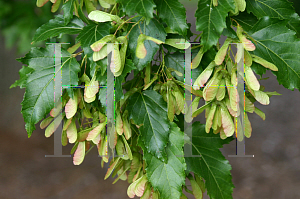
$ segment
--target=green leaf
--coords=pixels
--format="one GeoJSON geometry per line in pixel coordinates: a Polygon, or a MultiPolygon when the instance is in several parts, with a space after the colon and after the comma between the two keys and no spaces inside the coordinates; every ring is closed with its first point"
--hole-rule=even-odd
{"type": "Polygon", "coordinates": [[[92,1],[88,0],[82,0],[84,1],[86,10],[88,14],[93,11],[97,9],[96,8],[93,3],[92,1]]]}
{"type": "Polygon", "coordinates": [[[133,70],[136,69],[136,68],[131,60],[127,59],[125,63],[125,65],[121,75],[117,77],[116,76],[115,89],[115,103],[119,102],[123,95],[122,83],[126,75],[133,70]]]}
{"type": "Polygon", "coordinates": [[[193,172],[205,179],[205,183],[207,188],[207,192],[210,198],[223,199],[228,199],[232,198],[232,194],[234,186],[231,180],[232,178],[230,171],[231,167],[229,163],[222,154],[219,148],[222,148],[224,144],[227,144],[235,138],[228,138],[224,140],[220,139],[220,134],[213,134],[212,131],[207,134],[205,131],[205,124],[200,124],[199,122],[195,122],[192,126],[192,131],[193,135],[192,137],[193,155],[201,155],[201,157],[186,157],[185,159],[187,166],[187,172],[193,172]]]}
{"type": "MultiPolygon", "coordinates": [[[[54,106],[54,67],[55,69],[54,60],[54,50],[52,45],[49,45],[45,48],[34,48],[23,58],[17,59],[26,65],[35,70],[28,77],[26,85],[26,91],[22,103],[22,113],[26,124],[25,127],[27,131],[29,138],[35,129],[35,124],[45,117],[51,110],[54,106]]],[[[80,66],[74,57],[71,57],[71,54],[66,51],[67,50],[62,49],[62,66],[60,70],[55,73],[62,72],[62,85],[78,85],[78,73],[80,70],[80,66]]]]}
{"type": "Polygon", "coordinates": [[[85,26],[76,39],[76,40],[81,42],[81,45],[83,49],[85,54],[87,54],[90,61],[93,61],[93,55],[94,51],[92,50],[90,46],[94,43],[99,40],[105,36],[110,34],[110,30],[112,27],[110,24],[110,22],[105,22],[107,23],[102,23],[98,24],[92,23],[89,25],[85,26]]]}
{"type": "Polygon", "coordinates": [[[165,159],[167,155],[165,149],[167,145],[169,137],[169,124],[167,118],[167,106],[161,95],[159,95],[156,91],[152,90],[147,90],[141,93],[135,93],[128,99],[128,103],[127,108],[130,115],[130,119],[133,119],[136,125],[144,124],[139,128],[141,133],[140,138],[144,144],[148,152],[154,155],[160,159],[163,157],[165,159]]]}
{"type": "Polygon", "coordinates": [[[48,38],[57,36],[61,34],[76,34],[80,33],[84,25],[82,21],[79,18],[75,17],[74,18],[68,25],[65,25],[65,20],[63,16],[61,15],[56,15],[54,19],[49,20],[49,22],[43,25],[37,29],[33,39],[32,43],[39,41],[42,41],[48,39],[48,38]]]}
{"type": "Polygon", "coordinates": [[[238,15],[239,16],[233,17],[242,27],[244,31],[248,31],[252,29],[251,28],[258,22],[258,20],[252,13],[248,14],[247,12],[243,12],[238,15]]]}
{"type": "MultiPolygon", "coordinates": [[[[143,34],[165,42],[166,36],[167,35],[162,24],[161,24],[155,19],[151,19],[148,25],[144,24],[146,23],[141,23],[141,22],[132,29],[129,35],[129,51],[130,51],[132,55],[133,63],[137,66],[138,70],[141,70],[148,64],[152,61],[154,56],[158,50],[159,49],[159,45],[158,45],[152,41],[146,40],[144,43],[147,53],[146,57],[144,59],[140,59],[136,57],[135,52],[136,54],[137,41],[140,34],[140,32],[139,25],[143,31],[143,34]]],[[[131,20],[136,22],[140,18],[136,18],[133,20],[131,20]]]]}
{"type": "Polygon", "coordinates": [[[127,15],[130,16],[135,15],[133,14],[137,13],[141,15],[144,16],[148,24],[153,17],[153,13],[154,9],[156,6],[153,0],[117,0],[117,2],[121,3],[123,8],[123,11],[126,12],[127,15]]]}
{"type": "Polygon", "coordinates": [[[63,4],[62,9],[64,13],[64,20],[66,26],[69,22],[70,22],[73,17],[74,4],[74,0],[68,0],[67,2],[63,4]]]}
{"type": "Polygon", "coordinates": [[[157,6],[157,10],[159,14],[159,17],[174,31],[175,31],[181,35],[186,36],[188,26],[186,20],[186,11],[184,6],[177,0],[155,0],[155,2],[157,6]]]}
{"type": "Polygon", "coordinates": [[[265,0],[251,0],[247,1],[247,11],[252,13],[259,19],[265,16],[274,17],[276,17],[280,19],[284,19],[288,21],[288,28],[289,28],[295,31],[299,36],[300,34],[300,19],[299,15],[295,12],[295,10],[292,5],[292,3],[286,0],[271,0],[273,1],[265,0]]]}
{"type": "Polygon", "coordinates": [[[171,125],[169,137],[169,142],[166,148],[167,158],[168,156],[168,161],[164,162],[160,160],[151,154],[147,152],[147,150],[143,144],[140,140],[138,141],[144,152],[144,160],[146,160],[147,168],[147,178],[151,183],[152,187],[160,192],[160,197],[165,199],[169,198],[175,199],[179,199],[182,194],[182,187],[185,183],[185,172],[186,166],[184,158],[183,148],[184,144],[184,134],[180,130],[175,123],[171,122],[171,125]]]}
{"type": "Polygon", "coordinates": [[[198,8],[195,14],[196,20],[196,30],[199,31],[203,31],[202,37],[201,39],[201,43],[204,47],[204,53],[214,45],[216,45],[224,28],[226,28],[226,17],[228,16],[228,12],[235,9],[233,0],[219,0],[218,2],[218,6],[213,6],[213,0],[202,0],[198,2],[198,8]]]}
{"type": "Polygon", "coordinates": [[[271,71],[277,78],[278,82],[288,89],[292,90],[300,88],[300,51],[299,53],[300,45],[300,40],[295,36],[295,32],[291,30],[286,27],[286,22],[275,18],[265,17],[258,21],[248,33],[257,43],[256,46],[256,50],[252,53],[277,66],[278,71],[271,71]]]}
{"type": "Polygon", "coordinates": [[[98,98],[101,103],[103,106],[104,107],[106,107],[106,100],[107,88],[105,87],[101,87],[103,88],[99,88],[99,98],[98,98]]]}
{"type": "Polygon", "coordinates": [[[22,67],[19,71],[19,73],[20,79],[15,81],[16,82],[9,87],[11,88],[15,88],[13,87],[19,86],[21,88],[25,88],[26,86],[26,81],[29,75],[34,71],[33,69],[26,66],[22,66],[22,67]]]}

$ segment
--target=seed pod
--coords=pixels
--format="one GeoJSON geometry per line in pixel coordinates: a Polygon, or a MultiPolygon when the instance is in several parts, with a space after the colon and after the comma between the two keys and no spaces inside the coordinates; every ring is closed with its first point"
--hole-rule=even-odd
{"type": "Polygon", "coordinates": [[[107,141],[107,137],[106,134],[104,138],[104,136],[102,136],[98,145],[98,152],[101,157],[102,157],[103,161],[107,163],[109,158],[108,153],[107,155],[108,149],[107,141]]]}
{"type": "Polygon", "coordinates": [[[254,112],[264,120],[265,120],[265,112],[264,114],[261,110],[256,107],[255,108],[254,112]]]}
{"type": "Polygon", "coordinates": [[[164,43],[171,46],[181,50],[189,48],[190,44],[189,42],[188,45],[182,45],[182,43],[186,43],[186,40],[182,38],[176,38],[174,39],[166,39],[164,43]]]}
{"type": "Polygon", "coordinates": [[[50,115],[49,117],[43,120],[40,124],[40,128],[43,129],[47,127],[53,119],[52,115],[51,117],[50,115]]]}
{"type": "Polygon", "coordinates": [[[244,78],[246,86],[247,86],[247,90],[252,94],[252,96],[256,95],[254,93],[254,90],[250,89],[252,88],[250,87],[248,82],[246,78],[244,78]]]}
{"type": "Polygon", "coordinates": [[[268,105],[270,103],[269,98],[269,96],[265,93],[263,91],[257,90],[259,91],[254,91],[254,96],[256,100],[260,103],[264,105],[268,105]]]}
{"type": "Polygon", "coordinates": [[[133,158],[132,152],[130,147],[127,141],[123,135],[121,136],[123,140],[125,146],[126,152],[130,160],[134,159],[133,158]]]}
{"type": "Polygon", "coordinates": [[[93,128],[86,128],[86,129],[79,131],[77,135],[77,141],[81,142],[85,141],[89,133],[92,129],[93,128]]]}
{"type": "MultiPolygon", "coordinates": [[[[206,109],[205,107],[205,118],[208,118],[209,112],[210,114],[211,106],[208,105],[206,109]]],[[[199,110],[201,107],[198,109],[199,110]]]]}
{"type": "Polygon", "coordinates": [[[62,115],[60,114],[59,113],[58,117],[56,117],[52,123],[46,128],[45,133],[45,137],[49,138],[47,137],[49,137],[56,131],[62,120],[62,115]]]}
{"type": "Polygon", "coordinates": [[[152,198],[150,199],[159,199],[159,195],[158,191],[153,191],[152,196],[152,198]]]}
{"type": "Polygon", "coordinates": [[[127,153],[126,155],[126,150],[124,145],[121,139],[118,139],[116,146],[116,151],[119,156],[122,156],[119,158],[125,159],[123,160],[127,160],[129,159],[127,153]]]}
{"type": "Polygon", "coordinates": [[[90,98],[86,98],[88,97],[84,96],[84,100],[86,103],[90,103],[94,101],[95,101],[96,97],[96,95],[90,98]]]}
{"type": "Polygon", "coordinates": [[[123,126],[124,134],[127,140],[131,137],[132,133],[129,121],[128,120],[128,112],[129,111],[125,110],[122,116],[123,124],[123,126]]]}
{"type": "MultiPolygon", "coordinates": [[[[90,131],[86,139],[88,141],[93,141],[101,132],[105,127],[106,126],[106,122],[104,122],[99,124],[94,128],[92,128],[94,129],[90,131]]],[[[93,144],[97,144],[99,143],[95,143],[93,144]]]]}
{"type": "Polygon", "coordinates": [[[74,99],[70,98],[65,107],[66,118],[69,119],[71,118],[76,114],[77,110],[77,96],[75,92],[74,95],[74,99]]]}
{"type": "Polygon", "coordinates": [[[220,133],[220,138],[224,140],[225,139],[228,137],[226,135],[223,128],[221,128],[220,133]]]}
{"type": "Polygon", "coordinates": [[[226,62],[226,67],[229,74],[231,74],[231,69],[232,71],[233,66],[232,62],[229,60],[226,62]]]}
{"type": "Polygon", "coordinates": [[[150,36],[145,36],[145,39],[148,40],[155,42],[157,44],[161,44],[165,42],[162,41],[157,39],[150,36]]]}
{"type": "Polygon", "coordinates": [[[135,192],[136,196],[141,197],[142,197],[143,193],[144,195],[145,187],[146,183],[148,182],[147,177],[146,175],[143,175],[141,179],[137,184],[135,188],[135,192]]]}
{"type": "MultiPolygon", "coordinates": [[[[180,110],[179,110],[177,105],[173,106],[175,107],[175,114],[178,115],[181,113],[180,110]]],[[[176,104],[176,100],[173,94],[172,94],[175,101],[176,104]]]]}
{"type": "Polygon", "coordinates": [[[244,45],[244,48],[248,51],[254,51],[256,48],[254,44],[244,36],[243,36],[241,40],[241,41],[244,45]]]}
{"type": "Polygon", "coordinates": [[[199,103],[199,102],[201,98],[199,97],[195,97],[195,98],[192,103],[191,105],[192,107],[192,113],[193,113],[197,110],[199,103]]]}
{"type": "Polygon", "coordinates": [[[252,64],[252,57],[248,51],[244,50],[244,53],[245,65],[250,67],[252,64]]]}
{"type": "Polygon", "coordinates": [[[245,137],[250,138],[251,136],[252,129],[251,124],[248,118],[247,114],[245,114],[245,135],[244,133],[245,137]]]}
{"type": "Polygon", "coordinates": [[[252,55],[253,61],[260,64],[266,68],[267,68],[273,71],[278,71],[278,68],[273,64],[267,61],[262,58],[255,55],[252,55]]]}
{"type": "Polygon", "coordinates": [[[184,193],[183,192],[180,198],[181,199],[188,199],[184,193]]]}
{"type": "Polygon", "coordinates": [[[239,110],[238,109],[239,101],[239,97],[238,92],[236,87],[237,85],[236,70],[232,70],[231,81],[232,85],[227,85],[226,83],[226,86],[230,86],[230,91],[229,96],[231,108],[235,111],[239,110]]]}
{"type": "Polygon", "coordinates": [[[73,159],[73,164],[75,165],[79,165],[83,162],[85,154],[85,142],[79,142],[78,146],[75,152],[73,159]]]}
{"type": "Polygon", "coordinates": [[[111,160],[110,165],[110,166],[107,171],[105,176],[104,179],[105,180],[110,176],[112,172],[116,167],[120,160],[121,160],[120,157],[118,157],[116,158],[111,160]]]}
{"type": "Polygon", "coordinates": [[[114,35],[110,34],[111,35],[107,35],[105,36],[101,39],[94,43],[90,46],[94,52],[99,51],[100,51],[103,46],[107,43],[114,39],[115,37],[114,35]]]}
{"type": "Polygon", "coordinates": [[[192,191],[195,198],[196,199],[202,199],[203,197],[203,193],[200,187],[197,183],[192,176],[193,175],[189,175],[188,178],[190,182],[192,187],[192,191]]]}
{"type": "MultiPolygon", "coordinates": [[[[243,31],[242,27],[238,25],[237,28],[237,32],[236,30],[237,36],[238,36],[240,41],[244,44],[244,49],[248,51],[254,51],[256,47],[255,46],[251,41],[246,38],[247,37],[243,35],[243,31]]],[[[236,1],[240,1],[242,0],[238,0],[236,1]]]]}
{"type": "Polygon", "coordinates": [[[233,111],[237,111],[238,102],[239,98],[238,96],[237,89],[230,84],[231,83],[229,79],[229,78],[226,77],[225,79],[226,83],[226,85],[229,95],[229,99],[231,108],[233,111]]]}
{"type": "Polygon", "coordinates": [[[221,65],[224,60],[227,53],[227,50],[229,45],[232,41],[232,39],[231,38],[227,38],[222,46],[217,53],[214,60],[216,64],[217,65],[221,65]]]}
{"type": "Polygon", "coordinates": [[[201,189],[203,193],[204,193],[206,189],[205,184],[203,180],[203,178],[202,178],[196,174],[194,174],[195,179],[197,183],[201,189]]]}
{"type": "Polygon", "coordinates": [[[93,61],[98,61],[103,59],[113,50],[112,48],[108,50],[110,51],[108,53],[107,48],[107,44],[105,44],[101,49],[100,51],[97,51],[93,53],[93,61]]]}
{"type": "Polygon", "coordinates": [[[220,133],[220,131],[222,127],[219,127],[215,130],[213,130],[213,133],[216,134],[220,133]]]}
{"type": "Polygon", "coordinates": [[[245,111],[248,112],[253,113],[255,109],[254,105],[245,95],[245,111]]]}
{"type": "Polygon", "coordinates": [[[196,117],[200,114],[205,110],[206,110],[205,117],[207,118],[209,113],[211,109],[211,106],[210,106],[212,102],[211,100],[210,102],[206,102],[205,105],[202,106],[198,109],[194,111],[193,109],[193,112],[192,117],[196,117]]]}
{"type": "Polygon", "coordinates": [[[118,22],[122,21],[117,15],[113,15],[99,10],[95,10],[91,12],[90,12],[88,16],[89,19],[99,22],[103,22],[114,21],[118,22]]]}
{"type": "Polygon", "coordinates": [[[89,110],[85,109],[82,109],[83,116],[87,118],[93,118],[93,117],[89,110]]]}
{"type": "Polygon", "coordinates": [[[236,8],[237,7],[239,11],[244,12],[246,7],[246,3],[245,0],[235,0],[236,4],[236,8]]]}
{"type": "Polygon", "coordinates": [[[232,69],[231,76],[231,83],[233,86],[237,86],[237,70],[236,69],[232,69]]]}
{"type": "Polygon", "coordinates": [[[116,71],[116,76],[120,76],[122,74],[125,64],[126,57],[126,53],[128,46],[128,41],[126,37],[125,36],[121,36],[117,38],[117,41],[121,43],[123,43],[120,50],[121,66],[120,70],[117,73],[116,71]]]}
{"type": "Polygon", "coordinates": [[[132,180],[134,182],[135,181],[142,176],[142,171],[141,173],[142,169],[142,166],[140,166],[137,172],[134,176],[132,180]]]}
{"type": "Polygon", "coordinates": [[[257,91],[259,90],[260,86],[260,85],[257,79],[252,70],[249,66],[245,66],[245,77],[247,80],[248,84],[252,90],[257,91]]]}
{"type": "Polygon", "coordinates": [[[218,89],[218,85],[219,85],[222,78],[222,73],[216,73],[212,78],[204,89],[203,92],[203,97],[205,101],[210,101],[214,99],[217,93],[218,89]]]}
{"type": "Polygon", "coordinates": [[[110,68],[111,72],[115,75],[113,76],[117,76],[121,75],[120,71],[122,68],[121,58],[120,55],[119,47],[118,45],[120,44],[114,44],[114,47],[111,59],[110,68]]]}
{"type": "Polygon", "coordinates": [[[151,186],[149,182],[147,182],[145,187],[146,187],[142,197],[139,199],[150,199],[151,193],[151,186]]]}
{"type": "Polygon", "coordinates": [[[127,194],[130,198],[134,198],[135,195],[138,195],[136,196],[141,197],[143,194],[145,189],[145,185],[147,181],[147,179],[146,175],[144,175],[132,183],[130,185],[127,190],[127,194]]]}
{"type": "Polygon", "coordinates": [[[215,7],[218,6],[218,0],[213,0],[213,4],[215,7]]]}
{"type": "Polygon", "coordinates": [[[217,105],[213,120],[212,127],[215,132],[219,127],[223,126],[222,125],[221,120],[221,116],[220,107],[218,106],[217,105]]]}
{"type": "Polygon", "coordinates": [[[178,87],[176,90],[175,88],[172,92],[172,93],[174,97],[179,111],[184,114],[184,98],[182,94],[179,89],[178,87]]]}
{"type": "Polygon", "coordinates": [[[128,183],[132,183],[133,181],[133,179],[137,172],[137,170],[135,171],[131,170],[128,175],[128,179],[127,177],[128,183]]]}
{"type": "Polygon", "coordinates": [[[59,114],[61,110],[61,101],[57,102],[60,103],[50,111],[50,116],[52,116],[54,118],[59,115],[59,114]]]}
{"type": "Polygon", "coordinates": [[[137,171],[139,168],[141,163],[140,160],[140,154],[136,152],[133,153],[133,158],[131,162],[131,167],[129,168],[133,171],[137,171]]]}
{"type": "Polygon", "coordinates": [[[242,60],[243,54],[243,49],[242,48],[238,48],[237,51],[237,53],[235,57],[235,63],[238,63],[242,61],[241,58],[242,60]]]}
{"type": "Polygon", "coordinates": [[[147,55],[147,51],[145,47],[144,42],[146,39],[146,35],[142,34],[140,34],[137,41],[136,53],[136,57],[138,57],[140,59],[144,59],[146,56],[147,55]]]}
{"type": "Polygon", "coordinates": [[[154,91],[159,92],[161,88],[162,83],[161,85],[161,83],[157,83],[153,88],[154,91]]]}
{"type": "Polygon", "coordinates": [[[69,119],[65,120],[64,119],[63,130],[66,131],[67,129],[71,123],[72,122],[72,118],[69,119]]]}
{"type": "Polygon", "coordinates": [[[206,121],[206,125],[205,127],[206,133],[209,133],[210,129],[212,125],[214,116],[216,110],[216,106],[217,107],[215,103],[213,103],[211,107],[211,109],[206,121]]]}
{"type": "Polygon", "coordinates": [[[221,118],[223,130],[227,137],[229,137],[233,135],[234,131],[234,125],[231,117],[225,105],[223,104],[221,104],[221,112],[222,120],[221,118]]]}
{"type": "Polygon", "coordinates": [[[63,130],[61,136],[61,140],[62,146],[66,146],[68,144],[68,140],[67,135],[65,130],[63,130]]]}
{"type": "Polygon", "coordinates": [[[228,110],[233,117],[238,117],[239,116],[239,112],[235,111],[231,108],[230,101],[228,98],[225,98],[225,103],[228,110]]]}
{"type": "Polygon", "coordinates": [[[167,101],[168,109],[168,117],[171,122],[173,121],[175,113],[175,103],[176,103],[173,97],[171,90],[168,90],[167,97],[168,103],[167,101]]]}
{"type": "Polygon", "coordinates": [[[194,84],[193,87],[194,90],[199,90],[201,86],[202,88],[204,85],[210,77],[213,71],[213,69],[216,65],[214,61],[212,62],[211,62],[203,72],[199,75],[194,84]]]}
{"type": "Polygon", "coordinates": [[[98,112],[99,116],[100,123],[102,123],[106,121],[106,116],[102,113],[100,111],[98,112]]]}
{"type": "Polygon", "coordinates": [[[69,143],[75,143],[75,142],[77,139],[77,129],[76,124],[74,119],[69,126],[66,131],[67,136],[69,140],[69,143]]]}
{"type": "Polygon", "coordinates": [[[203,46],[202,46],[197,54],[192,61],[192,64],[191,69],[195,69],[199,66],[202,59],[204,53],[204,49],[203,46]]]}
{"type": "Polygon", "coordinates": [[[101,7],[106,8],[110,8],[111,5],[104,0],[99,0],[99,5],[100,3],[101,7]]]}
{"type": "Polygon", "coordinates": [[[86,86],[84,90],[84,97],[87,98],[92,98],[98,93],[99,89],[99,82],[94,79],[96,78],[95,75],[89,83],[86,83],[86,86]]]}
{"type": "Polygon", "coordinates": [[[226,87],[225,83],[225,79],[223,77],[220,82],[220,84],[216,95],[216,99],[219,101],[223,100],[225,96],[226,92],[225,85],[226,87]]]}
{"type": "Polygon", "coordinates": [[[119,135],[122,135],[123,133],[123,123],[120,111],[121,110],[117,109],[116,114],[116,130],[119,135]]]}

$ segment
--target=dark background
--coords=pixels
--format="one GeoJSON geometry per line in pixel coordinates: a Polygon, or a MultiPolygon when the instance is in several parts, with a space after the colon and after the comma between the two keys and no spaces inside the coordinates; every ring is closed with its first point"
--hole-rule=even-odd
{"type": "MultiPolygon", "coordinates": [[[[28,140],[24,125],[23,117],[20,112],[21,108],[20,104],[25,90],[17,88],[9,89],[10,85],[17,79],[19,79],[18,72],[22,65],[14,59],[25,54],[16,54],[17,50],[15,46],[9,50],[5,46],[6,40],[0,35],[0,66],[1,70],[0,107],[0,199],[37,199],[42,198],[53,199],[86,198],[113,199],[128,198],[127,193],[128,182],[119,181],[112,186],[112,178],[103,181],[106,170],[100,167],[101,158],[98,158],[96,150],[92,150],[85,158],[84,162],[79,166],[74,166],[71,158],[45,158],[45,155],[53,154],[53,136],[45,139],[44,132],[37,126],[37,130],[33,132],[32,137],[28,140]]],[[[255,155],[255,158],[230,158],[226,156],[235,154],[235,141],[225,147],[221,150],[232,166],[232,173],[234,186],[233,199],[293,199],[300,198],[300,151],[299,147],[300,139],[300,118],[299,114],[300,108],[299,104],[300,94],[298,90],[291,91],[278,84],[275,76],[269,71],[262,77],[271,77],[260,83],[266,87],[266,91],[277,91],[283,96],[273,96],[270,100],[270,105],[264,106],[257,103],[255,105],[267,114],[265,122],[255,114],[248,114],[253,129],[251,138],[246,140],[246,154],[255,155]]],[[[192,24],[192,31],[195,32],[195,19],[193,15],[197,7],[195,0],[191,1],[182,1],[187,8],[188,22],[192,24]]],[[[64,154],[69,154],[71,146],[63,147],[64,154]]],[[[204,116],[200,115],[198,119],[204,123],[204,116]]],[[[296,6],[299,11],[300,2],[296,6]]],[[[186,194],[189,198],[193,198],[190,194],[186,194]]],[[[208,195],[203,198],[208,199],[208,195]]]]}

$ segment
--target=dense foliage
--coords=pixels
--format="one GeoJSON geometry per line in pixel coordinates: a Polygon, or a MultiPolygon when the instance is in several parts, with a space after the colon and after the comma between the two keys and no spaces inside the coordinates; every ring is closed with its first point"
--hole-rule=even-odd
{"type": "MultiPolygon", "coordinates": [[[[300,18],[288,0],[199,0],[196,14],[196,28],[201,34],[192,33],[186,19],[186,10],[179,0],[51,0],[53,12],[61,8],[63,15],[59,14],[36,30],[32,43],[43,41],[63,35],[75,35],[74,45],[61,49],[62,59],[61,71],[55,71],[53,47],[49,44],[45,48],[34,47],[23,58],[17,59],[24,65],[20,71],[20,78],[11,87],[27,88],[22,103],[22,112],[29,138],[35,129],[35,125],[42,120],[40,127],[45,128],[45,136],[49,137],[58,129],[58,124],[63,123],[62,145],[73,144],[74,164],[78,165],[82,163],[87,152],[96,145],[103,164],[110,163],[105,178],[117,176],[114,183],[121,179],[130,182],[127,193],[129,197],[173,199],[186,198],[182,191],[184,189],[199,199],[207,189],[207,194],[213,199],[231,199],[234,186],[230,172],[231,166],[219,149],[234,139],[233,134],[237,131],[234,124],[236,118],[243,113],[238,104],[243,99],[233,86],[237,85],[237,63],[244,53],[245,74],[245,136],[250,138],[252,130],[247,114],[256,112],[264,121],[266,115],[254,105],[256,101],[264,105],[270,104],[269,97],[279,94],[275,92],[265,92],[255,74],[262,76],[268,68],[276,76],[279,83],[291,90],[300,89],[300,39],[300,18]],[[107,69],[111,71],[115,78],[115,129],[113,143],[117,156],[108,153],[106,102],[107,69]],[[63,113],[55,109],[54,96],[54,79],[58,72],[62,72],[62,85],[69,85],[69,88],[63,87],[62,101],[63,113]],[[188,114],[195,118],[205,110],[206,124],[194,122],[192,126],[192,141],[184,132],[184,119],[189,123],[188,114]],[[185,79],[184,52],[188,47],[192,47],[192,85],[185,79]],[[184,157],[184,144],[193,146],[193,154],[202,157],[184,157]],[[244,52],[238,51],[235,55],[231,43],[244,43],[244,52]],[[185,90],[189,90],[194,97],[190,108],[185,101],[185,90]],[[193,35],[197,35],[195,41],[201,44],[191,46],[188,41],[193,35]],[[220,35],[228,37],[223,45],[219,44],[220,35]],[[190,181],[192,190],[187,189],[186,178],[190,181]],[[133,79],[126,79],[130,73],[134,74],[133,79]],[[201,99],[206,103],[198,108],[201,99]],[[108,43],[114,43],[114,47],[110,49],[108,43]],[[79,85],[86,86],[85,88],[73,88],[79,85]],[[186,42],[185,46],[178,42],[186,42]],[[112,58],[108,60],[109,52],[112,58]]],[[[36,0],[38,8],[50,4],[49,0],[36,0]]]]}

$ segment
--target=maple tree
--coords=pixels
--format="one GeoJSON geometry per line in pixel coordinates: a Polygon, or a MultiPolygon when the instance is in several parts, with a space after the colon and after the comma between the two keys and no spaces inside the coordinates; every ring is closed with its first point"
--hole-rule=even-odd
{"type": "MultiPolygon", "coordinates": [[[[45,136],[50,137],[62,122],[63,126],[61,141],[63,146],[69,143],[74,144],[72,151],[74,164],[78,165],[82,163],[87,152],[96,145],[103,164],[110,163],[105,178],[118,176],[113,183],[121,179],[130,182],[127,193],[129,197],[173,199],[186,198],[182,190],[192,193],[197,199],[202,197],[205,190],[212,199],[232,199],[233,185],[230,171],[231,167],[219,149],[233,140],[235,130],[234,121],[242,112],[238,105],[242,96],[238,97],[237,89],[231,86],[237,84],[237,61],[240,55],[244,53],[246,91],[245,102],[245,136],[250,138],[252,130],[247,114],[256,113],[264,120],[266,115],[254,105],[255,101],[268,106],[270,96],[280,95],[276,92],[265,92],[255,74],[262,76],[268,68],[276,76],[279,83],[290,90],[299,89],[300,85],[299,51],[300,47],[300,17],[296,13],[291,3],[286,0],[199,0],[196,13],[196,29],[200,34],[192,33],[186,19],[186,10],[178,0],[62,0],[50,0],[53,5],[51,11],[62,10],[63,15],[59,14],[37,29],[33,38],[33,43],[59,37],[61,35],[75,35],[74,45],[61,49],[61,68],[55,72],[53,47],[49,44],[45,47],[34,47],[23,58],[17,59],[24,65],[19,72],[20,78],[10,87],[26,88],[22,105],[22,112],[29,138],[35,129],[35,125],[41,121],[40,127],[45,130],[45,136]],[[116,157],[113,153],[108,158],[107,121],[106,108],[107,81],[108,72],[114,75],[115,130],[112,143],[116,150],[116,157]],[[62,85],[70,85],[62,88],[61,113],[56,109],[54,101],[54,79],[58,72],[62,73],[62,85]],[[205,110],[206,123],[193,122],[192,127],[192,138],[188,137],[184,132],[184,116],[188,114],[190,108],[191,121],[205,110]],[[192,85],[188,84],[185,75],[185,61],[184,52],[190,46],[192,50],[192,85]],[[244,52],[238,51],[233,59],[231,55],[232,49],[231,43],[243,43],[244,52]],[[184,157],[184,144],[193,146],[193,154],[202,157],[184,157]],[[188,109],[185,100],[186,89],[195,97],[188,109]],[[192,47],[188,41],[193,35],[197,35],[195,41],[201,44],[192,47]],[[219,40],[222,34],[227,40],[220,47],[219,40]],[[188,189],[185,183],[186,178],[191,182],[192,190],[188,189]],[[130,73],[135,74],[132,80],[126,80],[130,73]],[[200,99],[204,100],[205,104],[198,108],[200,99]],[[85,88],[75,88],[79,85],[85,88]],[[113,47],[108,44],[113,42],[113,47]]],[[[43,7],[49,0],[37,0],[37,7],[43,7]]]]}

